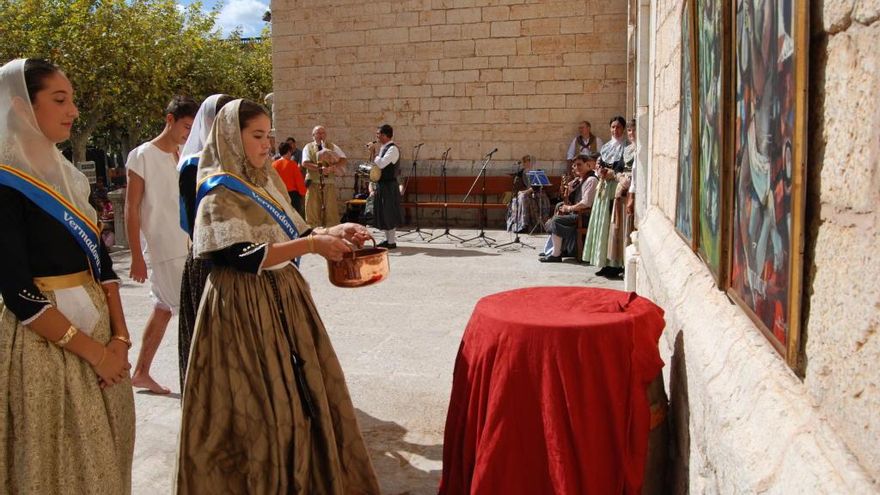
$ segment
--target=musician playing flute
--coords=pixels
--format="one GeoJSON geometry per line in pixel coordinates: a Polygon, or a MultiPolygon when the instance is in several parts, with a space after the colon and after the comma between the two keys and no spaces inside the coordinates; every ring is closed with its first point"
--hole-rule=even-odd
{"type": "Polygon", "coordinates": [[[335,181],[336,176],[343,173],[347,164],[347,157],[340,147],[328,141],[326,129],[322,125],[318,125],[312,130],[313,141],[307,144],[302,151],[303,160],[302,165],[307,171],[306,183],[307,187],[306,198],[306,220],[310,225],[329,227],[339,224],[340,216],[337,203],[337,191],[335,181]]]}
{"type": "Polygon", "coordinates": [[[379,246],[391,249],[396,248],[396,229],[402,222],[400,199],[400,192],[397,177],[399,175],[400,157],[399,147],[393,142],[393,128],[386,123],[376,129],[376,140],[368,145],[371,154],[375,155],[374,164],[381,169],[381,175],[376,185],[374,200],[374,227],[385,232],[386,238],[379,246]]]}

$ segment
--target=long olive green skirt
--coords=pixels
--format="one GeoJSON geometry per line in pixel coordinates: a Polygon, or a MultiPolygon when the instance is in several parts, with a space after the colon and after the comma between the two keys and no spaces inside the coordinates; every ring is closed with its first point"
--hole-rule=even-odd
{"type": "MultiPolygon", "coordinates": [[[[54,345],[20,323],[8,308],[0,302],[0,446],[0,493],[53,495],[58,494],[100,494],[115,495],[131,493],[131,476],[135,427],[134,403],[130,380],[101,390],[98,377],[88,363],[77,356],[54,345]]],[[[111,335],[105,295],[101,287],[94,281],[84,287],[101,316],[91,334],[98,342],[107,343],[111,335]]],[[[46,290],[45,295],[54,302],[54,293],[46,290]]]]}
{"type": "Polygon", "coordinates": [[[608,260],[608,246],[612,207],[617,181],[613,180],[600,180],[592,208],[582,255],[582,260],[596,267],[601,268],[607,266],[618,267],[623,265],[616,260],[608,260]]]}
{"type": "Polygon", "coordinates": [[[208,278],[197,319],[183,399],[183,413],[177,473],[177,491],[182,494],[379,494],[378,484],[355,415],[341,367],[301,274],[292,266],[255,275],[215,266],[208,278]],[[291,356],[293,350],[301,358],[304,383],[298,383],[291,356]],[[307,417],[304,395],[309,395],[314,417],[307,417]]]}

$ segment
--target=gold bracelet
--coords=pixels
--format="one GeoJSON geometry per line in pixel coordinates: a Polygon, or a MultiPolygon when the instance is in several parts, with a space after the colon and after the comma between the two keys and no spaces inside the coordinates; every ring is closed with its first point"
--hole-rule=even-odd
{"type": "Polygon", "coordinates": [[[78,330],[72,325],[70,325],[66,332],[61,338],[54,342],[54,344],[63,349],[78,332],[78,330]]]}
{"type": "Polygon", "coordinates": [[[126,344],[128,349],[132,348],[132,343],[130,339],[126,337],[119,335],[113,335],[111,338],[112,341],[114,339],[120,341],[126,344]]]}
{"type": "Polygon", "coordinates": [[[309,246],[309,253],[313,253],[315,252],[314,241],[313,235],[308,235],[307,238],[309,246]]]}

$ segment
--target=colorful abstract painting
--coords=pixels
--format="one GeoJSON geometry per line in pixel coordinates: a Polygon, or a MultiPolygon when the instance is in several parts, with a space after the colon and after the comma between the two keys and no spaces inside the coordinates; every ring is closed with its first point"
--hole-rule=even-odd
{"type": "Polygon", "coordinates": [[[697,0],[698,77],[699,133],[699,237],[698,250],[717,279],[721,277],[721,184],[723,149],[722,133],[725,127],[723,110],[724,98],[722,83],[723,71],[723,7],[725,3],[721,0],[697,0]]]}
{"type": "Polygon", "coordinates": [[[680,84],[679,147],[677,194],[675,224],[677,230],[688,241],[693,241],[693,162],[694,158],[693,147],[693,86],[692,81],[693,67],[692,8],[691,0],[685,0],[682,11],[681,26],[682,37],[681,50],[681,80],[680,84]]]}
{"type": "Polygon", "coordinates": [[[736,0],[735,34],[737,41],[735,51],[735,140],[732,250],[730,289],[753,313],[782,346],[786,346],[789,339],[792,254],[801,233],[795,231],[792,219],[793,205],[793,179],[796,118],[796,57],[806,56],[795,51],[795,1],[736,0]]]}

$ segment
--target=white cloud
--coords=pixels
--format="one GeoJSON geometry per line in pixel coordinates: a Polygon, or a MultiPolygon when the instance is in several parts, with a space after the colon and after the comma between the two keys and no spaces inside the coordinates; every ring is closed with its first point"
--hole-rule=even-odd
{"type": "Polygon", "coordinates": [[[217,18],[217,24],[224,34],[228,34],[238,27],[240,27],[242,36],[247,37],[259,36],[265,24],[262,20],[263,14],[269,9],[269,5],[258,0],[230,0],[224,4],[217,18]]]}

